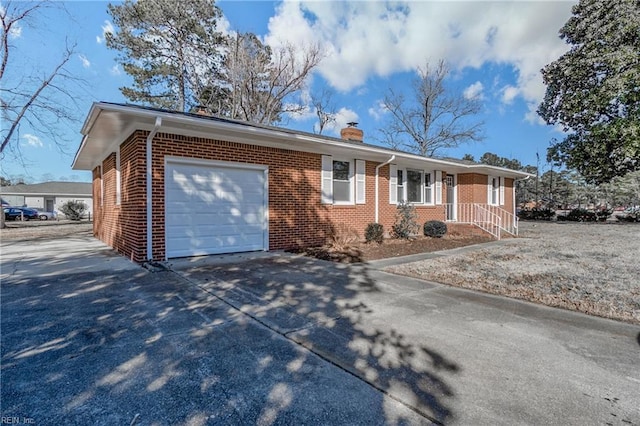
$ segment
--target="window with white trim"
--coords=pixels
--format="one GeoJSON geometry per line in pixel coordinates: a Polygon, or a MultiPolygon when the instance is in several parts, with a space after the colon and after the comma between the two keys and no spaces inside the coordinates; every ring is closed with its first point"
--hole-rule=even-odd
{"type": "Polygon", "coordinates": [[[407,178],[406,191],[407,195],[406,200],[410,203],[423,203],[422,194],[423,196],[424,172],[417,170],[407,169],[407,178]]]}
{"type": "Polygon", "coordinates": [[[501,203],[500,197],[501,191],[501,178],[494,176],[488,176],[488,204],[493,205],[500,205],[501,203]]]}
{"type": "Polygon", "coordinates": [[[333,160],[333,199],[334,203],[348,203],[352,202],[351,180],[350,177],[351,162],[347,161],[333,160]]]}
{"type": "Polygon", "coordinates": [[[322,160],[321,183],[321,202],[324,204],[338,204],[348,205],[365,203],[366,181],[366,162],[363,160],[357,160],[338,158],[334,158],[329,155],[323,155],[322,160]]]}
{"type": "Polygon", "coordinates": [[[395,169],[396,179],[390,179],[390,203],[395,204],[404,201],[414,204],[434,205],[434,195],[437,191],[433,177],[433,172],[415,169],[398,168],[394,165],[391,169],[395,169]]]}

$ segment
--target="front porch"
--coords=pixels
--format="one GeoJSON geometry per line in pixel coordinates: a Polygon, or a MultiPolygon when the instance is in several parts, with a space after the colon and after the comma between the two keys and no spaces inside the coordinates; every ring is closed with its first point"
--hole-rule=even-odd
{"type": "Polygon", "coordinates": [[[444,220],[448,223],[468,224],[480,229],[499,240],[506,234],[512,236],[518,236],[518,219],[516,215],[498,206],[479,203],[447,203],[445,206],[445,216],[444,220]]]}

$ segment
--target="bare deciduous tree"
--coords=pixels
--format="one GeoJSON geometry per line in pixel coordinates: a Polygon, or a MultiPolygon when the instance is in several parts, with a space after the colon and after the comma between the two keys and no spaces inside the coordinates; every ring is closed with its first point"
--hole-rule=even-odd
{"type": "Polygon", "coordinates": [[[472,116],[480,112],[481,106],[477,98],[467,98],[461,94],[454,94],[447,91],[443,83],[449,72],[448,67],[444,61],[439,61],[436,67],[432,68],[428,64],[423,68],[418,69],[418,75],[413,82],[414,98],[408,98],[390,89],[383,101],[384,106],[390,114],[390,119],[386,127],[379,129],[382,141],[395,148],[409,151],[425,156],[432,156],[441,151],[458,146],[463,143],[471,141],[479,141],[483,139],[482,131],[483,123],[472,120],[472,116]]]}
{"type": "MultiPolygon", "coordinates": [[[[0,19],[2,26],[0,37],[1,60],[0,71],[0,108],[3,124],[0,130],[0,157],[4,160],[7,156],[25,165],[19,142],[21,125],[27,125],[37,138],[45,137],[64,152],[66,142],[61,129],[76,122],[77,118],[75,112],[79,111],[75,98],[66,86],[70,83],[82,84],[82,81],[70,74],[65,68],[73,55],[75,46],[67,46],[53,69],[47,72],[40,69],[29,70],[22,64],[16,64],[12,59],[15,55],[12,39],[19,37],[22,26],[28,26],[45,8],[61,6],[48,1],[31,2],[17,2],[5,1],[0,7],[0,19]]],[[[0,229],[5,227],[3,212],[0,216],[0,229]]]]}
{"type": "Polygon", "coordinates": [[[252,33],[234,35],[228,41],[228,48],[224,62],[221,81],[213,84],[199,96],[203,103],[214,113],[232,118],[263,124],[272,124],[282,121],[282,114],[301,112],[305,107],[298,97],[305,87],[306,80],[321,59],[320,47],[312,46],[299,49],[291,45],[285,45],[274,49],[264,44],[252,33]]]}
{"type": "Polygon", "coordinates": [[[65,85],[70,82],[81,83],[79,79],[71,75],[65,68],[74,53],[75,45],[65,49],[59,62],[47,73],[37,69],[30,73],[21,67],[18,71],[12,67],[11,57],[14,49],[10,40],[17,35],[16,29],[27,23],[45,8],[52,5],[48,2],[5,2],[0,9],[0,20],[2,24],[0,39],[2,54],[0,73],[0,107],[4,124],[1,131],[1,141],[0,152],[3,158],[10,151],[15,159],[22,161],[18,140],[20,126],[26,123],[34,131],[56,143],[61,150],[65,147],[60,135],[60,127],[78,121],[71,106],[76,106],[74,97],[65,85]]]}
{"type": "Polygon", "coordinates": [[[335,107],[332,102],[333,92],[325,87],[318,93],[311,95],[311,104],[313,107],[318,118],[318,126],[313,130],[317,130],[317,134],[321,134],[326,126],[336,121],[336,116],[335,107]]]}

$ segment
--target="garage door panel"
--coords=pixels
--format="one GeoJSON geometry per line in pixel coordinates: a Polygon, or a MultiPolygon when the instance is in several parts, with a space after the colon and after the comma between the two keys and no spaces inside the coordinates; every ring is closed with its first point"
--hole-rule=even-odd
{"type": "MultiPolygon", "coordinates": [[[[173,169],[172,178],[169,182],[168,189],[180,191],[193,202],[198,202],[207,205],[213,205],[221,200],[231,203],[238,203],[252,199],[260,200],[263,195],[264,177],[261,170],[241,170],[226,169],[221,172],[200,173],[196,170],[190,173],[183,169],[177,170],[173,169]],[[247,180],[251,181],[258,186],[246,185],[247,180]]],[[[192,171],[194,166],[190,166],[192,171]]]]}
{"type": "Polygon", "coordinates": [[[264,250],[262,244],[251,241],[247,241],[237,236],[222,236],[220,237],[201,238],[199,237],[189,238],[187,237],[177,238],[172,241],[172,257],[180,257],[200,255],[229,253],[229,246],[234,247],[235,252],[264,250]]]}
{"type": "Polygon", "coordinates": [[[167,218],[166,222],[167,226],[173,225],[196,226],[204,226],[211,225],[213,220],[216,224],[252,226],[257,226],[264,227],[264,211],[253,213],[237,214],[231,210],[230,212],[212,212],[176,213],[167,218]]]}
{"type": "Polygon", "coordinates": [[[197,164],[173,163],[168,161],[166,171],[166,231],[167,257],[173,257],[261,250],[265,250],[267,237],[265,172],[261,169],[197,164]]]}

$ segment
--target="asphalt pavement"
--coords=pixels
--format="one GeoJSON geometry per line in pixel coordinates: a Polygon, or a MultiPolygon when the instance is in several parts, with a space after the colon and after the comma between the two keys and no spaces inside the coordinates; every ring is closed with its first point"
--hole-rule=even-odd
{"type": "Polygon", "coordinates": [[[34,424],[273,424],[576,424],[640,425],[640,327],[538,305],[388,274],[371,265],[341,265],[278,252],[179,259],[148,270],[126,260],[92,237],[67,237],[60,240],[0,243],[1,418],[34,424]]]}

